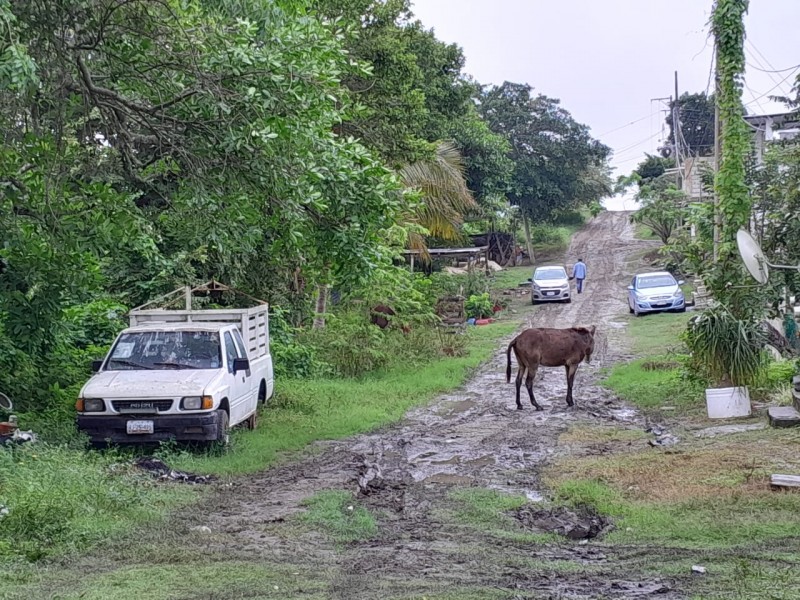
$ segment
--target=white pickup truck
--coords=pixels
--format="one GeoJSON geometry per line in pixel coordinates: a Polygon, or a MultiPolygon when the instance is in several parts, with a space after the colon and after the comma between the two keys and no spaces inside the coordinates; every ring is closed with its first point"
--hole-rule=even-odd
{"type": "MultiPolygon", "coordinates": [[[[87,434],[93,443],[150,443],[173,439],[179,441],[227,442],[230,427],[246,421],[249,428],[255,428],[258,405],[272,397],[274,383],[272,360],[269,348],[268,306],[260,304],[252,308],[197,310],[148,309],[144,307],[130,311],[130,326],[119,334],[105,359],[92,363],[95,374],[83,387],[76,404],[78,429],[87,434]]],[[[187,306],[191,308],[191,290],[186,290],[187,306]]]]}

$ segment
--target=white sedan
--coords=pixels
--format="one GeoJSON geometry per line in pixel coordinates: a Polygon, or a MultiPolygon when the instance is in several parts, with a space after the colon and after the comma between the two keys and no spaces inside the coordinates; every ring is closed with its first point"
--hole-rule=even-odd
{"type": "Polygon", "coordinates": [[[543,266],[535,269],[532,279],[532,304],[541,301],[562,301],[567,303],[571,303],[571,297],[569,279],[565,268],[561,266],[543,266]]]}
{"type": "Polygon", "coordinates": [[[637,274],[633,277],[632,282],[628,287],[628,299],[629,311],[637,316],[649,312],[669,311],[684,312],[686,307],[684,294],[680,287],[685,282],[676,280],[669,272],[663,271],[637,274]]]}

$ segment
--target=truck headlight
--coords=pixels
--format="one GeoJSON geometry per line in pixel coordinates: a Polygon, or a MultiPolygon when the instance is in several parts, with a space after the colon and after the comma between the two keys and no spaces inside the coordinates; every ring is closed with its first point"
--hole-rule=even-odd
{"type": "Polygon", "coordinates": [[[213,398],[210,396],[192,396],[182,398],[181,403],[181,409],[186,410],[205,410],[213,408],[213,398]]]}
{"type": "Polygon", "coordinates": [[[104,400],[97,398],[84,398],[83,401],[83,412],[103,412],[105,408],[104,400]]]}

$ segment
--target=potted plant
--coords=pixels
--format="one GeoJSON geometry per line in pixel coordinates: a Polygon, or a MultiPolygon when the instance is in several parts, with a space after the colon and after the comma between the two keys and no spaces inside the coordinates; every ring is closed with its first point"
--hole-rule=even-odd
{"type": "Polygon", "coordinates": [[[692,356],[692,363],[697,370],[705,374],[714,385],[706,390],[706,401],[709,418],[724,418],[750,415],[751,409],[747,385],[755,382],[767,364],[767,357],[764,350],[765,334],[756,321],[738,319],[724,305],[718,305],[690,320],[684,337],[692,356]]]}

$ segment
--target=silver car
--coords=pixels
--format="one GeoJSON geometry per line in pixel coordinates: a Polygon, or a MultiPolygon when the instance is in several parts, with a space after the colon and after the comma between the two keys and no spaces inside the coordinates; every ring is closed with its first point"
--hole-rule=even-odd
{"type": "Polygon", "coordinates": [[[568,275],[565,268],[561,266],[542,266],[535,269],[532,279],[532,304],[541,301],[562,301],[567,303],[571,302],[571,293],[568,275]]]}
{"type": "Polygon", "coordinates": [[[669,311],[684,312],[686,307],[684,294],[680,287],[685,281],[676,281],[670,272],[662,271],[636,274],[628,288],[628,297],[629,311],[637,316],[648,312],[669,311]]]}

